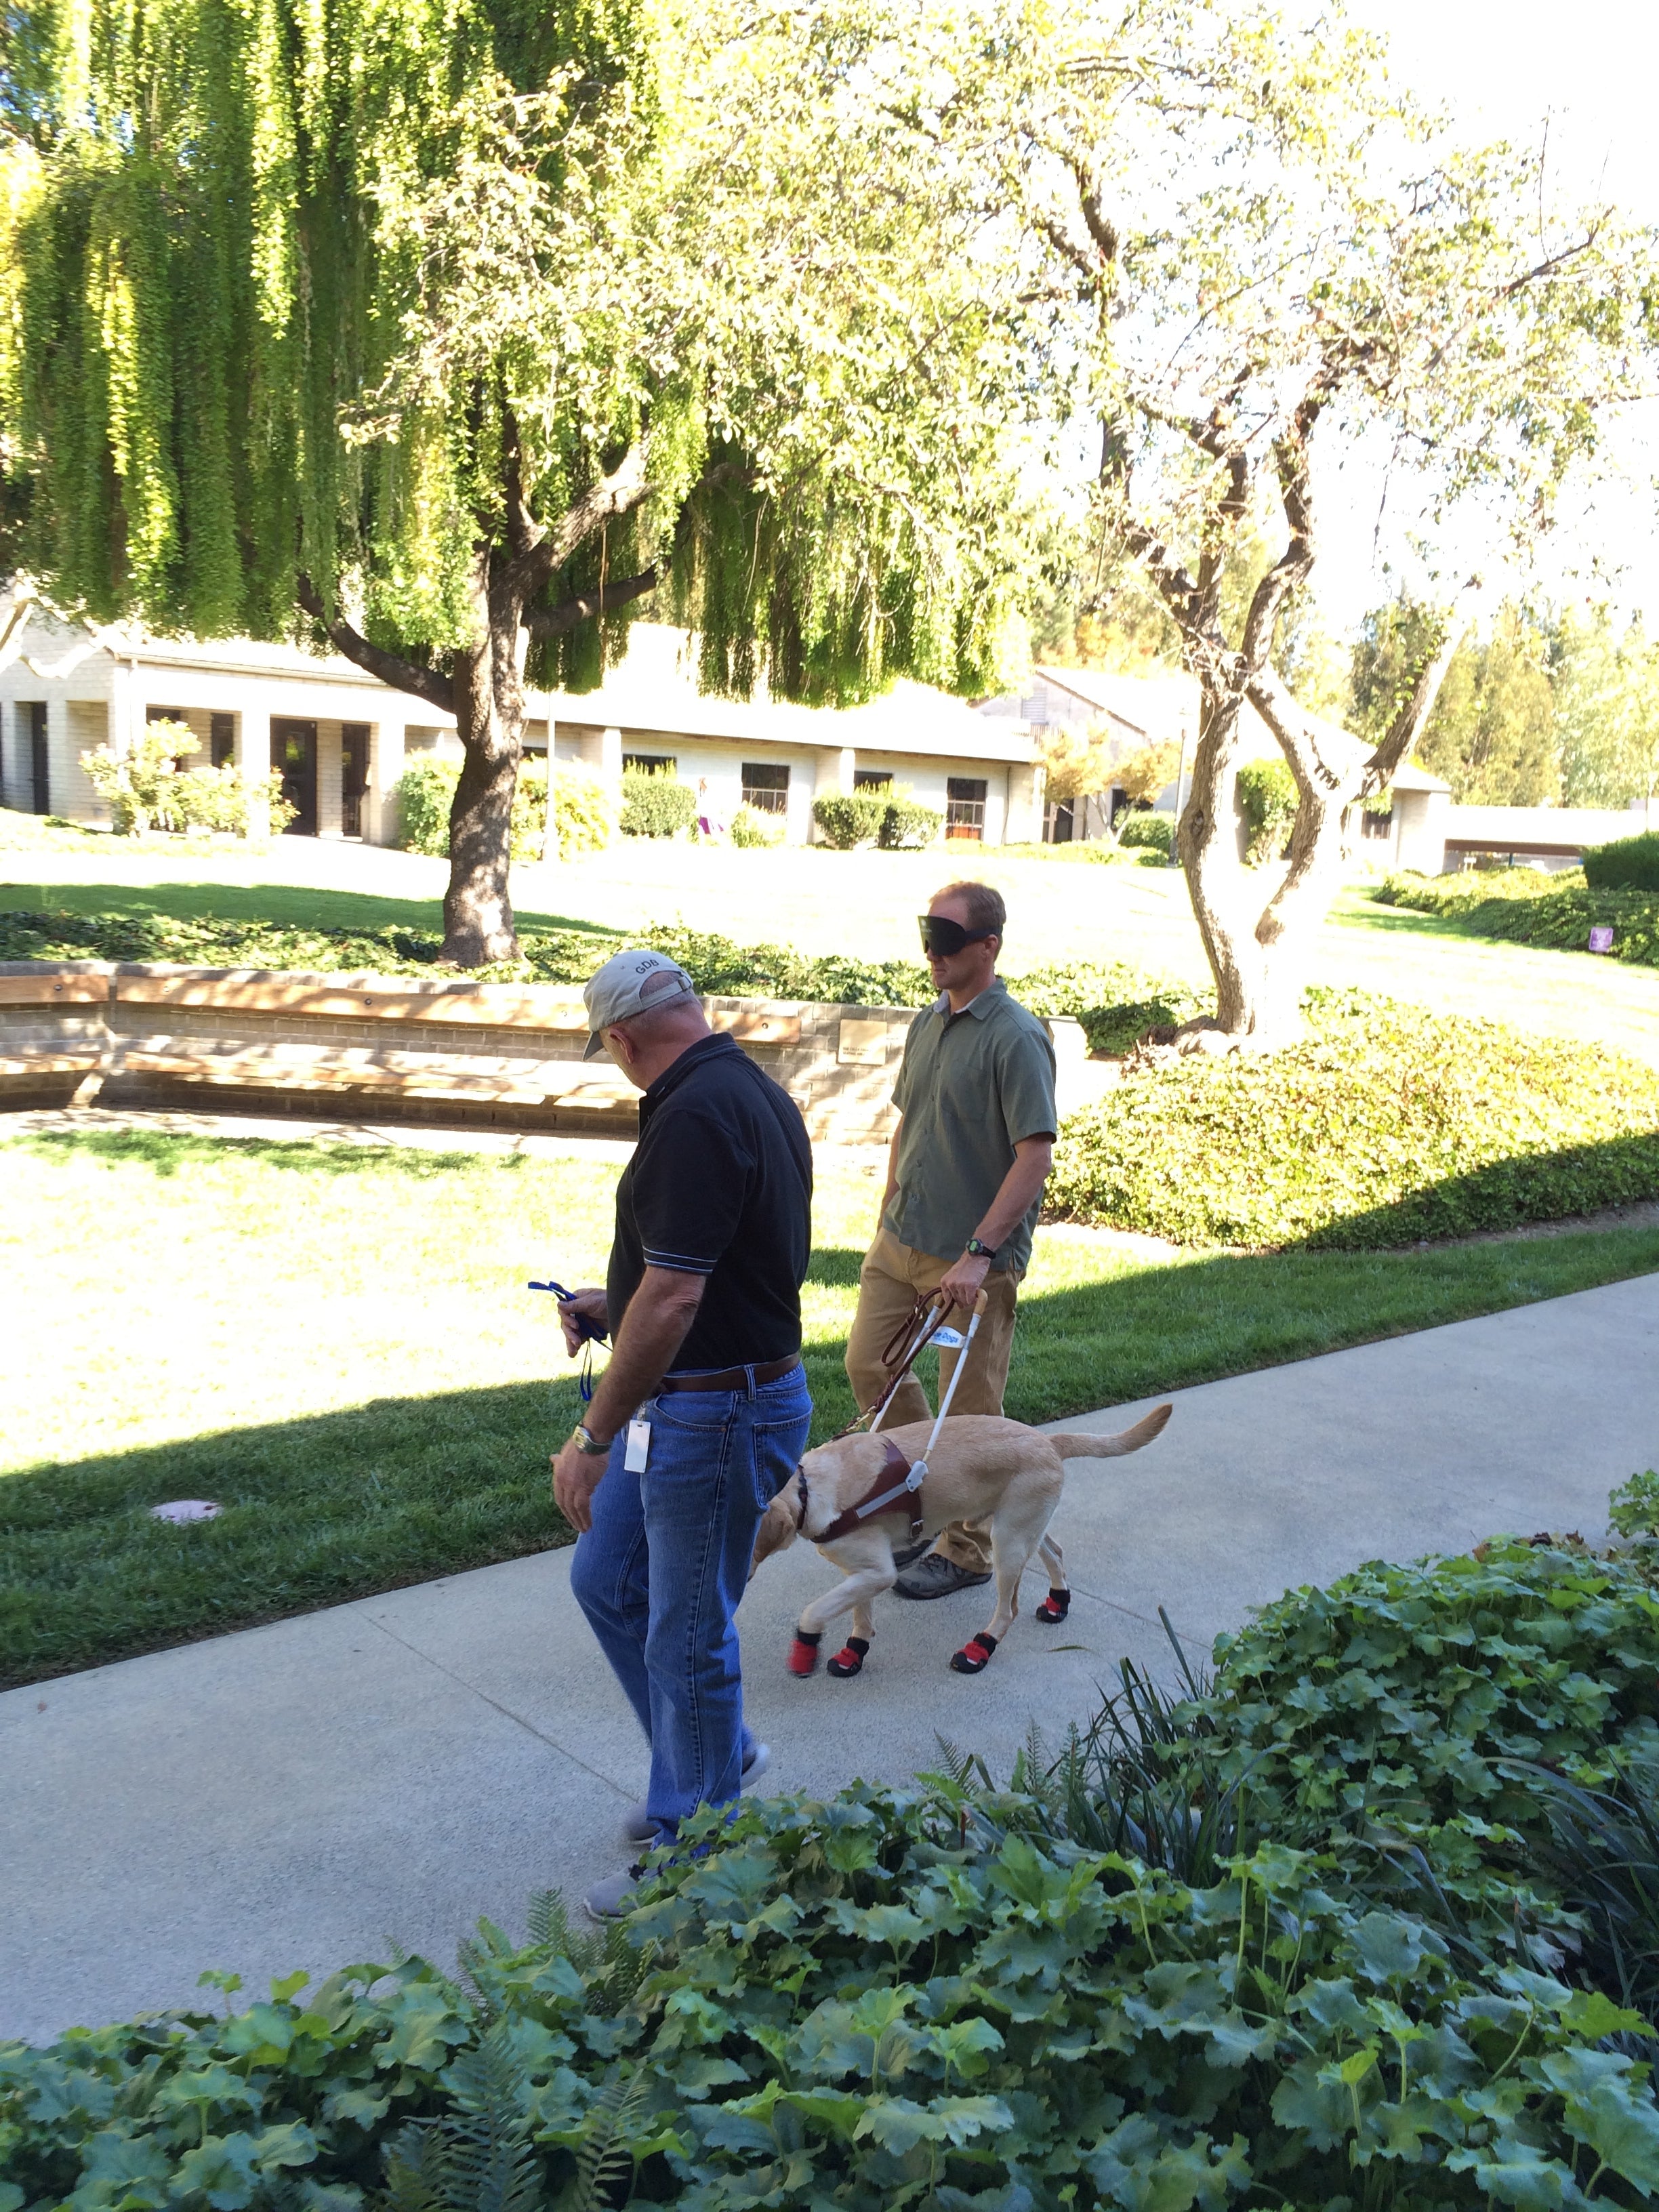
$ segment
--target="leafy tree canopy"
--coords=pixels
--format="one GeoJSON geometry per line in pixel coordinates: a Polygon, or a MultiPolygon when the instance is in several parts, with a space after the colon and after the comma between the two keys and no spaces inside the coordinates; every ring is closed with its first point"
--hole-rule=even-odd
{"type": "Polygon", "coordinates": [[[847,702],[905,672],[969,692],[994,688],[1020,554],[1030,425],[1048,418],[1016,246],[994,231],[947,131],[918,131],[929,88],[899,65],[878,84],[848,64],[862,18],[666,0],[347,0],[325,11],[300,0],[39,0],[14,9],[5,114],[15,342],[0,358],[11,553],[64,605],[196,634],[290,635],[297,601],[337,647],[389,681],[454,711],[467,753],[452,824],[449,927],[455,957],[501,957],[513,939],[505,866],[525,678],[588,685],[648,593],[699,630],[707,686],[847,702]]]}

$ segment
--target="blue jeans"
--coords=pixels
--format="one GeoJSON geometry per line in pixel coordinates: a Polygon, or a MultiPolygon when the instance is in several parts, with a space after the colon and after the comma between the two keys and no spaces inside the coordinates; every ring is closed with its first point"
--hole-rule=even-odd
{"type": "Polygon", "coordinates": [[[803,1370],[798,1367],[772,1382],[730,1392],[681,1392],[658,1397],[641,1409],[651,1431],[646,1470],[635,1475],[624,1469],[626,1430],[615,1441],[605,1474],[592,1495],[592,1528],[577,1540],[571,1570],[571,1588],[647,1735],[652,1753],[647,1808],[665,1840],[699,1803],[723,1804],[737,1799],[750,1738],[743,1720],[739,1652],[734,1615],[746,1584],[759,1521],[773,1497],[793,1473],[808,1439],[811,1406],[803,1370]]]}

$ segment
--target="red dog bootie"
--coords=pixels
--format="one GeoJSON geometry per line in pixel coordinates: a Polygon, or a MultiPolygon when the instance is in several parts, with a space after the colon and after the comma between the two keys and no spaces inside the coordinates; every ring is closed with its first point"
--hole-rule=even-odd
{"type": "Polygon", "coordinates": [[[787,1663],[790,1671],[799,1676],[809,1676],[816,1668],[823,1632],[804,1632],[797,1629],[788,1654],[787,1663]]]}
{"type": "Polygon", "coordinates": [[[1068,1613],[1072,1594],[1068,1589],[1060,1589],[1051,1586],[1047,1599],[1040,1602],[1035,1609],[1036,1618],[1048,1625],[1056,1625],[1065,1620],[1068,1613]]]}
{"type": "Polygon", "coordinates": [[[998,1639],[988,1632],[979,1632],[962,1650],[952,1656],[950,1663],[953,1670],[964,1674],[975,1674],[983,1671],[997,1647],[998,1639]]]}
{"type": "Polygon", "coordinates": [[[838,1679],[848,1679],[857,1675],[861,1670],[864,1660],[870,1648],[869,1640],[857,1636],[851,1636],[845,1647],[827,1662],[827,1673],[838,1679]]]}

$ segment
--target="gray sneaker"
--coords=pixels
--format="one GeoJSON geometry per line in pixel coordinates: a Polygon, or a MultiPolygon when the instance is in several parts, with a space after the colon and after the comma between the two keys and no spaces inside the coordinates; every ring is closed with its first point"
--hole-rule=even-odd
{"type": "Polygon", "coordinates": [[[594,1885],[584,1896],[584,1906],[590,1917],[597,1921],[613,1921],[623,1917],[630,1909],[637,1893],[640,1868],[630,1866],[594,1885]]]}
{"type": "MultiPolygon", "coordinates": [[[[650,1817],[645,1802],[641,1801],[630,1807],[621,1825],[621,1834],[625,1843],[636,1846],[653,1843],[657,1837],[657,1825],[650,1817]]],[[[757,1741],[753,1744],[742,1768],[740,1788],[746,1788],[769,1769],[771,1757],[769,1747],[757,1741]]]]}
{"type": "Polygon", "coordinates": [[[992,1578],[989,1571],[972,1572],[934,1551],[899,1577],[893,1587],[900,1596],[913,1599],[934,1599],[988,1583],[992,1578]]]}

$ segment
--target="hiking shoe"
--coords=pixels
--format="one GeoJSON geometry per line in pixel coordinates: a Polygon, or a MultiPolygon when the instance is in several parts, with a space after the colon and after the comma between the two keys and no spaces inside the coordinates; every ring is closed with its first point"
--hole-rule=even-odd
{"type": "Polygon", "coordinates": [[[961,1590],[987,1584],[993,1579],[989,1571],[974,1572],[933,1551],[897,1580],[894,1587],[899,1595],[912,1599],[933,1599],[952,1595],[961,1590]]]}
{"type": "Polygon", "coordinates": [[[893,1563],[896,1569],[902,1571],[926,1555],[931,1548],[933,1540],[924,1537],[916,1542],[895,1548],[893,1553],[893,1563]]]}
{"type": "MultiPolygon", "coordinates": [[[[658,1839],[658,1826],[650,1817],[645,1802],[641,1800],[630,1808],[621,1823],[621,1833],[624,1842],[635,1846],[652,1844],[658,1839]]],[[[742,1768],[740,1788],[746,1788],[769,1769],[771,1757],[769,1747],[763,1743],[757,1741],[753,1744],[742,1768]]]]}
{"type": "Polygon", "coordinates": [[[584,1896],[584,1905],[589,1916],[597,1921],[605,1922],[621,1919],[630,1910],[637,1892],[641,1868],[635,1864],[595,1884],[584,1896]]]}

